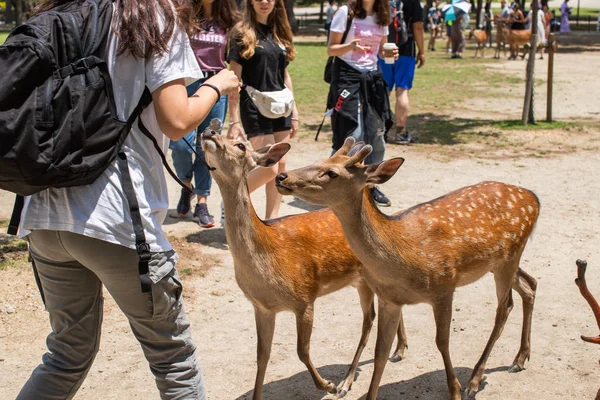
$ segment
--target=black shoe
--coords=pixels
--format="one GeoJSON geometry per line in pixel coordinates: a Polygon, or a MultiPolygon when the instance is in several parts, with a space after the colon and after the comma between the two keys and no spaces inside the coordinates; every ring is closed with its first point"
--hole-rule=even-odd
{"type": "Polygon", "coordinates": [[[180,197],[179,201],[177,205],[177,212],[179,217],[183,217],[189,213],[191,206],[191,202],[193,195],[193,187],[189,189],[187,188],[182,188],[180,197]]]}
{"type": "Polygon", "coordinates": [[[380,206],[384,206],[386,207],[391,206],[391,201],[375,186],[373,186],[373,187],[369,189],[372,196],[376,203],[380,206]]]}

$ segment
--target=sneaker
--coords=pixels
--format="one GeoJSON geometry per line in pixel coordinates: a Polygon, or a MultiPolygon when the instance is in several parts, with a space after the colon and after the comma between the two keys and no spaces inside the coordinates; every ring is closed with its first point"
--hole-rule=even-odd
{"type": "Polygon", "coordinates": [[[379,206],[383,206],[388,207],[386,206],[391,206],[391,201],[375,186],[373,186],[370,190],[372,196],[375,201],[379,206]]]}
{"type": "Polygon", "coordinates": [[[179,201],[177,205],[177,212],[179,217],[183,217],[190,212],[191,204],[190,205],[193,195],[193,187],[189,189],[187,188],[182,188],[180,197],[179,201]]]}
{"type": "Polygon", "coordinates": [[[192,219],[198,223],[201,227],[205,228],[209,228],[214,226],[214,220],[213,216],[209,214],[208,209],[206,203],[200,203],[195,206],[195,208],[192,219]]]}
{"type": "Polygon", "coordinates": [[[403,134],[395,134],[394,138],[387,143],[402,145],[409,145],[410,143],[414,143],[418,141],[418,138],[413,136],[410,133],[406,132],[403,134]]]}

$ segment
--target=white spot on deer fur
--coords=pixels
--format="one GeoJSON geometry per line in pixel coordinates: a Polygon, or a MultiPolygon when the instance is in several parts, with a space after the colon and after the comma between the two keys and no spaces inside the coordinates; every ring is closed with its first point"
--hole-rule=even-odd
{"type": "Polygon", "coordinates": [[[533,213],[533,208],[530,204],[529,206],[528,204],[527,209],[530,214],[533,213]]]}
{"type": "Polygon", "coordinates": [[[457,231],[456,230],[452,230],[452,234],[455,235],[457,234],[457,231]]]}
{"type": "Polygon", "coordinates": [[[525,208],[521,207],[520,209],[523,215],[524,214],[526,213],[525,208]]]}
{"type": "MultiPolygon", "coordinates": [[[[452,211],[447,212],[451,215],[454,215],[454,212],[452,211]]],[[[453,219],[449,219],[452,221],[453,221],[453,219]]]]}
{"type": "Polygon", "coordinates": [[[476,204],[473,202],[471,203],[470,204],[470,205],[473,209],[477,208],[476,204]]]}
{"type": "Polygon", "coordinates": [[[484,204],[484,202],[483,198],[479,198],[481,199],[478,199],[478,201],[480,204],[484,204]]]}
{"type": "Polygon", "coordinates": [[[486,199],[489,197],[484,193],[481,194],[482,198],[486,199]]]}
{"type": "Polygon", "coordinates": [[[463,214],[459,211],[458,210],[457,215],[460,219],[461,218],[463,217],[463,214]]]}
{"type": "Polygon", "coordinates": [[[514,202],[508,201],[507,203],[507,207],[510,209],[514,208],[513,203],[514,202]]]}
{"type": "Polygon", "coordinates": [[[524,197],[521,193],[521,192],[520,190],[518,196],[521,201],[524,197]]]}
{"type": "Polygon", "coordinates": [[[518,217],[513,217],[510,222],[511,222],[511,225],[515,225],[519,222],[520,218],[518,217]]]}
{"type": "Polygon", "coordinates": [[[520,227],[521,225],[521,231],[524,231],[525,229],[525,224],[523,223],[521,223],[520,227]]]}
{"type": "Polygon", "coordinates": [[[502,197],[502,193],[500,191],[496,191],[495,194],[497,197],[502,197]]]}
{"type": "Polygon", "coordinates": [[[514,190],[510,187],[507,187],[508,191],[511,192],[514,190]]]}
{"type": "Polygon", "coordinates": [[[516,202],[517,200],[515,195],[514,194],[510,194],[510,197],[513,202],[516,202]]]}

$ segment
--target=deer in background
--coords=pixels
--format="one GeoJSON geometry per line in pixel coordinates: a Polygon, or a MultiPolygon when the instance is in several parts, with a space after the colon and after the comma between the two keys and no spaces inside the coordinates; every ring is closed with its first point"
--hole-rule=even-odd
{"type": "MultiPolygon", "coordinates": [[[[306,366],[312,377],[317,388],[336,394],[339,399],[349,391],[354,380],[360,356],[366,344],[375,317],[374,294],[362,277],[362,265],[352,252],[336,217],[327,209],[265,221],[259,219],[253,207],[246,182],[247,174],[258,166],[269,166],[278,162],[290,149],[289,143],[280,143],[254,151],[245,143],[229,141],[211,131],[205,131],[201,136],[201,143],[208,164],[216,169],[211,172],[222,193],[226,218],[225,229],[228,244],[234,260],[235,275],[237,283],[254,308],[257,333],[257,371],[253,395],[254,400],[262,399],[263,383],[270,355],[277,312],[290,311],[296,315],[297,337],[297,351],[299,358],[306,366]],[[310,341],[313,325],[314,302],[318,298],[348,286],[353,284],[358,290],[363,314],[362,331],[358,347],[351,365],[344,379],[337,388],[332,382],[324,380],[313,365],[310,356],[310,341]]],[[[391,360],[398,361],[402,359],[406,345],[403,322],[398,325],[398,344],[391,360]]],[[[402,320],[402,315],[393,317],[402,320]]]]}
{"type": "Polygon", "coordinates": [[[494,19],[495,23],[496,35],[496,49],[494,55],[494,59],[499,59],[501,50],[504,52],[504,57],[506,57],[506,47],[507,41],[504,36],[504,27],[506,26],[506,22],[499,16],[501,15],[496,15],[494,19]]]}
{"type": "MultiPolygon", "coordinates": [[[[600,328],[600,306],[594,297],[588,289],[587,284],[585,279],[585,275],[587,267],[587,262],[584,260],[576,260],[577,270],[577,274],[578,276],[575,282],[579,289],[581,294],[588,303],[591,308],[596,320],[599,330],[600,328]]],[[[596,337],[581,336],[581,339],[587,342],[591,343],[600,344],[600,335],[596,337]]],[[[600,400],[600,388],[597,394],[594,400],[600,400]]]]}
{"type": "Polygon", "coordinates": [[[477,29],[471,29],[469,32],[468,39],[472,39],[475,38],[476,44],[476,49],[474,57],[477,57],[477,54],[480,49],[481,53],[482,58],[485,58],[484,53],[485,43],[488,37],[486,32],[485,30],[477,29]]]}
{"type": "Polygon", "coordinates": [[[379,312],[374,371],[366,400],[375,400],[396,328],[401,307],[407,304],[427,303],[432,306],[436,325],[436,343],[444,362],[451,400],[461,399],[461,386],[455,375],[450,357],[449,342],[453,296],[456,288],[476,281],[490,271],[494,274],[498,302],[494,327],[483,353],[473,370],[467,391],[470,397],[478,390],[490,352],[501,333],[508,316],[513,307],[512,288],[518,292],[523,302],[523,323],[520,348],[508,372],[521,371],[530,355],[531,324],[537,281],[518,267],[520,258],[539,215],[540,205],[537,197],[529,190],[496,182],[486,182],[462,188],[441,197],[413,207],[393,216],[386,215],[381,212],[366,189],[368,185],[384,183],[394,175],[405,159],[397,158],[366,166],[361,163],[373,149],[361,142],[354,145],[354,138],[348,138],[342,147],[330,158],[306,167],[280,174],[276,178],[276,185],[280,193],[295,196],[314,204],[329,206],[338,218],[352,249],[363,264],[363,275],[379,299],[379,312]]]}

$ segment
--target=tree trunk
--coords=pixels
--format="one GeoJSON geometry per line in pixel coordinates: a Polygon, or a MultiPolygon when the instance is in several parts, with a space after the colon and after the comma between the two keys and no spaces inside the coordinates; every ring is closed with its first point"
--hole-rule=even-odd
{"type": "Polygon", "coordinates": [[[319,21],[319,23],[323,23],[324,21],[324,6],[325,0],[322,0],[320,4],[319,21]]]}
{"type": "Polygon", "coordinates": [[[485,21],[481,21],[481,12],[483,5],[483,0],[477,0],[476,15],[476,21],[475,28],[478,29],[479,29],[480,25],[485,21]]]}
{"type": "Polygon", "coordinates": [[[298,25],[295,16],[293,8],[294,6],[294,0],[285,0],[284,3],[288,18],[292,31],[293,35],[298,33],[298,25]]]}
{"type": "Polygon", "coordinates": [[[535,63],[535,59],[537,51],[537,28],[538,2],[534,1],[532,4],[531,16],[531,35],[529,55],[526,72],[526,84],[525,97],[522,118],[522,122],[525,126],[529,123],[535,124],[535,118],[533,110],[534,73],[535,63]]]}

